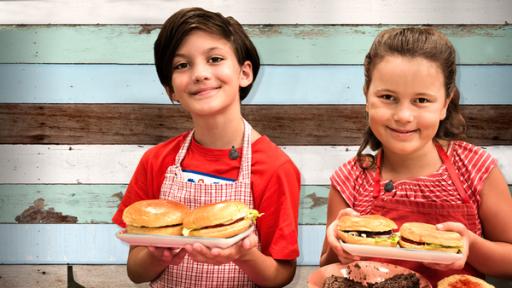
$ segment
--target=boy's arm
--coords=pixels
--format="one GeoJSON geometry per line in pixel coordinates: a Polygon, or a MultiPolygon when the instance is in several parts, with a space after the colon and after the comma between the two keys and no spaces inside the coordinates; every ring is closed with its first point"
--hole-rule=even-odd
{"type": "Polygon", "coordinates": [[[240,269],[244,271],[251,280],[259,286],[264,287],[283,287],[292,281],[294,277],[296,269],[296,260],[276,260],[269,256],[262,254],[258,249],[252,249],[250,252],[234,261],[234,262],[240,269]]]}
{"type": "Polygon", "coordinates": [[[179,250],[167,248],[146,247],[140,246],[130,246],[130,248],[127,265],[127,273],[129,278],[135,283],[149,282],[155,279],[170,265],[179,265],[184,258],[186,253],[184,248],[179,250]]]}

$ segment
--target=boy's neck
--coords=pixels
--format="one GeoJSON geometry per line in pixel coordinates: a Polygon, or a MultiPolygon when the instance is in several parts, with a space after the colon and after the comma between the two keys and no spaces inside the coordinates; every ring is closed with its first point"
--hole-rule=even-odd
{"type": "Polygon", "coordinates": [[[242,146],[244,131],[244,124],[242,116],[240,114],[232,116],[229,116],[225,115],[202,117],[194,117],[193,122],[195,131],[194,134],[194,139],[200,144],[208,148],[221,149],[227,149],[233,146],[238,147],[242,146]]]}
{"type": "Polygon", "coordinates": [[[438,170],[442,163],[442,162],[433,143],[432,145],[428,145],[423,149],[412,154],[402,155],[404,154],[397,154],[387,151],[384,152],[382,161],[381,174],[381,178],[384,180],[390,179],[395,181],[414,178],[422,176],[427,176],[438,170]]]}

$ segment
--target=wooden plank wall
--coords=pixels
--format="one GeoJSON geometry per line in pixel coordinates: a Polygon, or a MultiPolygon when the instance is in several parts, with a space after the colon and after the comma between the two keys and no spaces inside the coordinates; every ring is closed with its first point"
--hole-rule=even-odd
{"type": "MultiPolygon", "coordinates": [[[[128,248],[113,236],[118,229],[110,221],[134,169],[143,152],[153,145],[190,128],[190,122],[181,108],[170,103],[159,83],[153,64],[152,46],[162,22],[172,13],[190,2],[156,0],[144,2],[95,0],[89,1],[0,1],[0,164],[0,265],[0,287],[25,287],[19,275],[28,273],[31,287],[66,287],[66,265],[89,274],[101,267],[104,281],[125,263],[128,248]]],[[[450,38],[458,52],[458,86],[461,91],[462,110],[467,120],[469,141],[484,147],[498,159],[508,183],[512,185],[512,69],[512,2],[493,0],[342,1],[331,0],[243,1],[226,0],[214,1],[200,0],[193,4],[234,16],[243,24],[259,50],[263,65],[252,92],[243,104],[243,115],[261,132],[268,135],[292,157],[303,173],[300,215],[300,265],[317,265],[323,238],[329,177],[336,167],[355,154],[364,123],[362,86],[363,82],[363,58],[378,31],[398,25],[435,25],[450,38]]],[[[90,287],[115,286],[80,278],[90,287]]],[[[299,273],[294,285],[303,286],[306,275],[299,273]]]]}

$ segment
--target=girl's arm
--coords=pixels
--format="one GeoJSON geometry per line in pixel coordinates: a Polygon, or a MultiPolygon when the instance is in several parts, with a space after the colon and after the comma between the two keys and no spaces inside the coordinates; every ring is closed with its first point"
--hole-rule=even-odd
{"type": "Polygon", "coordinates": [[[505,179],[498,167],[494,167],[485,181],[483,188],[480,194],[480,201],[479,214],[481,221],[485,239],[472,234],[469,240],[470,249],[467,261],[482,273],[492,276],[499,277],[512,277],[512,199],[505,179]]]}
{"type": "Polygon", "coordinates": [[[127,264],[127,274],[131,281],[138,283],[148,282],[155,279],[170,265],[179,265],[182,261],[186,253],[185,249],[155,248],[157,247],[130,246],[127,264]]]}
{"type": "Polygon", "coordinates": [[[320,266],[324,266],[333,263],[339,262],[346,263],[361,259],[358,257],[353,256],[342,249],[340,244],[337,242],[335,229],[337,225],[337,219],[341,214],[348,215],[358,214],[356,212],[349,208],[349,206],[337,189],[331,186],[328,198],[327,216],[326,225],[326,233],[323,244],[320,261],[320,266]]]}

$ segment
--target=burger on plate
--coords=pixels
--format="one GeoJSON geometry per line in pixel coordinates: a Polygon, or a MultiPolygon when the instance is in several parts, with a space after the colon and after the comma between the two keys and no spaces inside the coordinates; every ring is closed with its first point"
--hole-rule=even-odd
{"type": "Polygon", "coordinates": [[[223,201],[221,202],[202,206],[192,210],[183,221],[183,235],[188,236],[192,236],[214,238],[229,238],[239,234],[249,229],[255,222],[256,218],[262,215],[255,210],[251,209],[242,202],[234,201],[223,201]]]}
{"type": "Polygon", "coordinates": [[[461,274],[457,274],[444,278],[438,282],[437,287],[440,288],[493,288],[496,287],[479,278],[473,276],[461,274]]]}
{"type": "Polygon", "coordinates": [[[171,235],[175,236],[182,235],[182,226],[183,220],[186,214],[189,213],[189,209],[185,205],[171,200],[157,199],[150,200],[144,200],[133,203],[124,210],[123,215],[123,221],[127,224],[126,231],[128,233],[141,234],[150,234],[171,235]]]}
{"type": "Polygon", "coordinates": [[[392,231],[398,228],[395,222],[388,218],[378,215],[373,215],[351,216],[348,215],[338,218],[337,233],[338,237],[345,243],[368,245],[387,246],[396,247],[398,240],[398,235],[392,231]]]}
{"type": "Polygon", "coordinates": [[[406,222],[400,228],[400,238],[399,245],[404,248],[427,250],[433,250],[447,252],[460,253],[463,249],[463,243],[462,236],[456,232],[448,231],[439,231],[434,225],[417,222],[406,222]]]}

